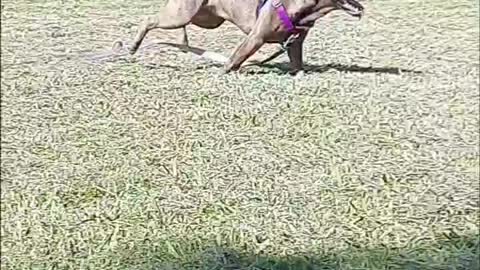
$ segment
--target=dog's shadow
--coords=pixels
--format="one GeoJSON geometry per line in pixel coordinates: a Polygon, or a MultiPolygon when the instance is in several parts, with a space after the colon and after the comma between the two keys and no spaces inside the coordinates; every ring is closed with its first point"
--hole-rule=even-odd
{"type": "MultiPolygon", "coordinates": [[[[378,73],[398,75],[407,73],[412,74],[423,74],[424,72],[416,70],[407,69],[398,67],[379,67],[352,65],[331,63],[320,65],[305,64],[304,68],[305,73],[323,73],[333,69],[342,72],[369,73],[378,73]]],[[[277,63],[251,64],[244,67],[239,71],[242,73],[252,75],[277,73],[275,74],[283,75],[291,73],[288,61],[277,63]]],[[[113,57],[114,58],[123,57],[127,55],[126,46],[122,41],[116,41],[114,44],[114,49],[98,55],[93,55],[89,57],[91,61],[96,61],[107,60],[113,57]]],[[[142,50],[145,50],[151,47],[158,46],[170,46],[179,49],[185,53],[188,51],[200,57],[206,53],[207,51],[201,48],[166,42],[152,42],[152,43],[142,46],[142,50]]],[[[151,63],[146,66],[151,69],[166,68],[180,70],[180,68],[175,66],[160,64],[151,64],[151,63]]],[[[211,67],[223,68],[223,63],[219,63],[211,60],[210,63],[206,65],[197,66],[197,69],[203,69],[211,67]]]]}
{"type": "MultiPolygon", "coordinates": [[[[377,67],[369,66],[349,65],[331,63],[327,64],[321,65],[304,64],[304,70],[306,74],[318,73],[320,74],[333,69],[340,72],[361,73],[372,73],[396,75],[405,74],[422,74],[425,72],[421,71],[396,67],[377,67]]],[[[240,70],[240,73],[250,75],[275,74],[282,75],[291,74],[290,68],[288,63],[277,63],[273,64],[248,65],[240,70]]],[[[151,64],[146,67],[152,69],[166,68],[173,69],[180,71],[182,69],[177,66],[158,64],[151,64]]],[[[210,63],[210,64],[198,66],[194,69],[203,70],[213,67],[222,69],[223,65],[215,63],[210,63]]]]}
{"type": "MultiPolygon", "coordinates": [[[[386,74],[399,75],[403,73],[416,74],[423,74],[423,72],[421,71],[396,67],[377,67],[369,66],[349,65],[331,63],[327,64],[319,65],[305,64],[304,69],[305,73],[323,73],[328,71],[332,69],[341,72],[366,73],[381,73],[386,74]]],[[[253,70],[244,71],[249,74],[259,74],[276,73],[282,75],[290,73],[289,63],[285,62],[280,63],[256,65],[257,69],[253,70]],[[258,69],[258,67],[263,67],[267,69],[258,69]]]]}

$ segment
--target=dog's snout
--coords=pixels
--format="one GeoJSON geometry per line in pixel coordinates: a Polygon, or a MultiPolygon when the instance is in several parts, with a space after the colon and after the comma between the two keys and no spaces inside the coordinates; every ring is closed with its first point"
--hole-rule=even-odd
{"type": "Polygon", "coordinates": [[[340,8],[342,9],[352,16],[360,18],[363,16],[364,11],[364,7],[356,0],[340,0],[338,3],[340,4],[340,8]]]}

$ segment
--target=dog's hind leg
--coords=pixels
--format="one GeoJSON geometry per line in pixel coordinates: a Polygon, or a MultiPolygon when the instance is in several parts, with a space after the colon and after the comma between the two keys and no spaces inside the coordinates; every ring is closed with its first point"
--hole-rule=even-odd
{"type": "MultiPolygon", "coordinates": [[[[191,22],[191,20],[203,5],[204,0],[170,0],[164,8],[159,14],[149,17],[144,21],[140,25],[130,50],[131,54],[135,53],[138,49],[149,30],[157,28],[168,29],[176,29],[184,27],[191,22]]],[[[184,37],[186,37],[186,30],[184,30],[184,37]]],[[[188,40],[186,40],[187,44],[188,40]]]]}

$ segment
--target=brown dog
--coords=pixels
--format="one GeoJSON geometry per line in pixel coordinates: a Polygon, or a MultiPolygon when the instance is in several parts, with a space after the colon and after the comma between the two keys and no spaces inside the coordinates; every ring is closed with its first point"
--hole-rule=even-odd
{"type": "Polygon", "coordinates": [[[363,11],[363,6],[355,0],[216,0],[169,0],[166,6],[159,14],[150,17],[141,24],[139,28],[130,51],[132,54],[136,52],[149,30],[157,28],[168,29],[183,29],[182,43],[188,47],[188,40],[185,26],[191,23],[200,27],[208,29],[217,28],[227,20],[233,23],[248,36],[237,48],[225,64],[225,73],[236,70],[265,43],[282,43],[286,49],[290,60],[290,66],[293,73],[303,69],[303,43],[310,29],[314,24],[316,20],[335,10],[343,10],[353,16],[361,18],[363,11]]]}

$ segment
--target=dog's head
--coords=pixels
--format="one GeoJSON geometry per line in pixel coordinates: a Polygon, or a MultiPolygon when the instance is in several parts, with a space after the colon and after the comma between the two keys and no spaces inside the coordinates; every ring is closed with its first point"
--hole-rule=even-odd
{"type": "Polygon", "coordinates": [[[337,10],[342,10],[350,15],[358,18],[362,18],[364,11],[364,7],[358,2],[363,0],[305,0],[305,5],[300,17],[297,21],[297,25],[308,28],[313,26],[316,20],[326,15],[332,11],[337,10]]]}
{"type": "Polygon", "coordinates": [[[350,15],[356,17],[361,18],[363,14],[364,10],[364,8],[358,1],[354,0],[332,0],[333,3],[338,9],[343,10],[350,15]]]}

